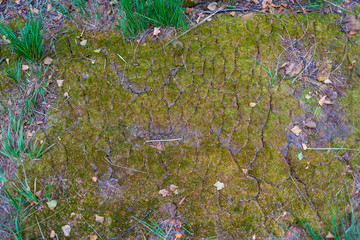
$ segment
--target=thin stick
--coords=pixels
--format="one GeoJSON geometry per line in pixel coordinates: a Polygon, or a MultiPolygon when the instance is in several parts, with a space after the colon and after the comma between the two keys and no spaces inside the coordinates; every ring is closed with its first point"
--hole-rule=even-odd
{"type": "Polygon", "coordinates": [[[128,231],[124,233],[124,234],[119,237],[111,238],[106,240],[111,240],[123,238],[124,237],[133,229],[143,221],[146,219],[151,212],[151,210],[149,210],[146,215],[133,226],[132,227],[128,229],[128,231]]]}
{"type": "Polygon", "coordinates": [[[145,172],[138,170],[134,169],[121,166],[113,164],[110,160],[105,157],[104,157],[110,165],[121,168],[133,171],[142,173],[147,174],[149,173],[145,172]]]}
{"type": "Polygon", "coordinates": [[[148,140],[144,141],[147,143],[154,142],[165,142],[178,141],[184,139],[182,138],[177,138],[175,139],[167,139],[153,140],[148,140]]]}
{"type": "Polygon", "coordinates": [[[313,150],[342,150],[355,151],[360,152],[360,149],[343,148],[308,148],[306,149],[313,150]]]}
{"type": "Polygon", "coordinates": [[[79,213],[82,218],[94,232],[102,239],[104,238],[93,228],[83,216],[80,212],[79,213]]]}

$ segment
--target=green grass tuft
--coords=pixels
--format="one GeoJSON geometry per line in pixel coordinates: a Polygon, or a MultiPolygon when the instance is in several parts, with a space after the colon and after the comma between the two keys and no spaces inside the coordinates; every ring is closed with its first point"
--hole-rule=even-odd
{"type": "Polygon", "coordinates": [[[10,42],[9,45],[12,50],[20,56],[25,59],[34,62],[40,62],[45,56],[45,54],[49,47],[45,48],[45,43],[43,38],[44,34],[47,24],[43,25],[43,21],[45,16],[42,17],[42,8],[41,8],[37,18],[29,11],[24,28],[18,28],[19,36],[17,36],[16,32],[4,23],[0,23],[0,33],[4,35],[10,42]]]}
{"type": "Polygon", "coordinates": [[[124,37],[128,39],[136,37],[140,33],[146,30],[151,26],[168,26],[185,29],[187,25],[183,8],[183,0],[175,0],[171,1],[163,0],[120,0],[117,4],[118,9],[120,17],[118,20],[118,24],[115,25],[116,28],[123,33],[124,37]]]}

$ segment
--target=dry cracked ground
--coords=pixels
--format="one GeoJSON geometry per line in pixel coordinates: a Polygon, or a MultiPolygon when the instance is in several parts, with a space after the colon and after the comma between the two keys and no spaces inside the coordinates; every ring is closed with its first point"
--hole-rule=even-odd
{"type": "Polygon", "coordinates": [[[43,234],[48,236],[53,229],[61,239],[65,238],[61,227],[68,224],[71,228],[69,239],[87,239],[92,233],[103,239],[125,235],[127,239],[138,239],[147,233],[140,229],[135,218],[142,219],[151,210],[151,216],[156,222],[176,218],[191,233],[181,230],[184,239],[264,239],[272,236],[281,237],[286,231],[285,226],[298,223],[294,216],[308,220],[323,232],[329,229],[329,203],[333,201],[342,203],[349,192],[352,197],[353,180],[359,160],[352,151],[322,151],[303,148],[318,148],[339,147],[356,149],[358,147],[360,100],[358,96],[360,64],[359,33],[350,38],[341,29],[341,17],[337,15],[321,15],[313,13],[306,16],[252,14],[239,17],[220,15],[172,41],[168,39],[143,41],[139,44],[124,41],[114,32],[83,32],[88,44],[82,46],[74,41],[81,31],[71,27],[61,35],[53,57],[56,78],[64,80],[49,114],[43,133],[37,136],[55,145],[41,160],[27,166],[28,176],[40,182],[52,181],[54,198],[59,201],[55,210],[43,209],[27,220],[26,234],[29,239],[38,239],[43,234]],[[317,80],[327,66],[330,70],[326,83],[317,80]],[[105,217],[102,224],[95,221],[95,214],[105,217]],[[321,107],[317,101],[325,95],[327,101],[321,107]],[[297,136],[290,130],[295,126],[302,130],[297,136]]]}

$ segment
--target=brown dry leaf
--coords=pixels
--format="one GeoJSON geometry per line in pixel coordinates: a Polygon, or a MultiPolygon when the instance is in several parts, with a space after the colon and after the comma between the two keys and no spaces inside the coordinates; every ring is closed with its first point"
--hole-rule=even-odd
{"type": "Polygon", "coordinates": [[[355,31],[353,30],[357,31],[360,30],[360,21],[356,19],[357,18],[353,15],[346,15],[344,19],[343,20],[344,24],[345,22],[346,24],[345,28],[346,26],[347,31],[355,31]]]}
{"type": "Polygon", "coordinates": [[[232,11],[228,14],[233,17],[236,15],[236,12],[234,11],[232,11]]]}
{"type": "Polygon", "coordinates": [[[217,8],[217,2],[212,2],[206,7],[211,11],[215,11],[217,8]]]}
{"type": "Polygon", "coordinates": [[[178,239],[182,237],[182,234],[180,233],[176,233],[175,236],[177,239],[178,239]]]}
{"type": "Polygon", "coordinates": [[[10,44],[11,43],[10,40],[7,39],[5,35],[3,35],[2,38],[5,42],[5,43],[10,44]]]}
{"type": "Polygon", "coordinates": [[[50,238],[55,238],[56,234],[54,230],[51,230],[50,234],[50,238]]]}
{"type": "Polygon", "coordinates": [[[262,11],[265,12],[266,12],[267,9],[271,6],[272,6],[272,0],[263,0],[262,3],[262,11]]]}
{"type": "Polygon", "coordinates": [[[97,240],[98,238],[98,236],[96,235],[90,235],[89,238],[89,240],[97,240]]]}
{"type": "Polygon", "coordinates": [[[70,236],[71,228],[71,226],[69,225],[65,225],[61,228],[63,232],[65,237],[66,237],[70,236]]]}
{"type": "Polygon", "coordinates": [[[68,98],[69,96],[68,92],[66,92],[63,94],[65,95],[63,96],[68,98]]]}
{"type": "Polygon", "coordinates": [[[329,79],[332,69],[332,65],[330,61],[324,61],[320,66],[318,70],[318,81],[320,81],[322,82],[326,80],[327,79],[329,79]]]}
{"type": "Polygon", "coordinates": [[[307,146],[305,143],[302,143],[302,146],[303,150],[307,150],[308,147],[307,146]]]}
{"type": "Polygon", "coordinates": [[[253,107],[252,108],[256,106],[256,103],[251,102],[249,105],[251,106],[249,107],[253,107]]]}
{"type": "Polygon", "coordinates": [[[43,62],[44,62],[45,65],[50,65],[53,61],[53,59],[49,57],[46,57],[43,62]]]}
{"type": "Polygon", "coordinates": [[[110,3],[111,6],[115,6],[117,4],[117,0],[112,0],[110,3]]]}
{"type": "Polygon", "coordinates": [[[38,15],[39,13],[39,9],[35,8],[31,9],[31,12],[34,14],[38,15]]]}
{"type": "Polygon", "coordinates": [[[153,36],[157,37],[162,34],[161,33],[160,27],[154,27],[153,36]]]}
{"type": "Polygon", "coordinates": [[[259,4],[259,1],[257,0],[253,0],[251,1],[255,4],[259,4]]]}
{"type": "Polygon", "coordinates": [[[36,192],[35,195],[37,198],[41,198],[42,192],[42,190],[40,190],[36,192]]]}
{"type": "Polygon", "coordinates": [[[52,11],[52,5],[50,4],[47,5],[47,10],[48,12],[52,11]]]}
{"type": "Polygon", "coordinates": [[[95,221],[99,223],[103,224],[105,219],[103,218],[105,217],[95,214],[95,221]]]}
{"type": "Polygon", "coordinates": [[[325,95],[319,99],[318,104],[322,107],[323,107],[326,99],[326,95],[325,95]]]}
{"type": "Polygon", "coordinates": [[[29,70],[29,66],[27,65],[22,65],[22,70],[25,71],[29,70]]]}
{"type": "Polygon", "coordinates": [[[247,169],[242,169],[242,171],[246,176],[248,174],[249,170],[247,169]]]}
{"type": "Polygon", "coordinates": [[[287,75],[291,77],[300,73],[302,69],[301,65],[296,62],[291,62],[287,63],[285,68],[286,74],[287,75]]]}
{"type": "Polygon", "coordinates": [[[93,182],[97,182],[97,176],[96,178],[95,176],[91,178],[92,183],[93,182]]]}
{"type": "Polygon", "coordinates": [[[326,236],[326,239],[335,239],[335,236],[329,231],[326,236]]]}
{"type": "Polygon", "coordinates": [[[158,152],[160,152],[164,150],[163,146],[160,142],[156,144],[156,148],[158,152]]]}
{"type": "Polygon", "coordinates": [[[171,192],[172,190],[173,192],[178,189],[178,186],[177,186],[173,184],[171,184],[169,188],[171,192]]]}
{"type": "Polygon", "coordinates": [[[38,125],[42,125],[43,123],[43,121],[37,121],[36,124],[38,125]]]}
{"type": "Polygon", "coordinates": [[[201,19],[202,18],[206,15],[205,14],[201,12],[198,16],[197,20],[196,18],[196,23],[199,23],[201,19]]]}
{"type": "Polygon", "coordinates": [[[330,105],[331,105],[333,104],[334,103],[329,100],[325,100],[324,103],[330,105]]]}
{"type": "Polygon", "coordinates": [[[299,136],[302,130],[298,127],[300,126],[295,125],[297,126],[295,126],[291,129],[289,130],[297,136],[299,136]]]}
{"type": "Polygon", "coordinates": [[[356,34],[358,30],[353,30],[349,31],[348,36],[349,34],[350,39],[351,38],[356,34]]]}
{"type": "Polygon", "coordinates": [[[63,85],[64,80],[56,80],[58,87],[62,87],[63,85]]]}
{"type": "Polygon", "coordinates": [[[158,193],[164,197],[165,197],[169,195],[169,191],[165,189],[163,189],[158,192],[158,193]]]}
{"type": "Polygon", "coordinates": [[[113,11],[111,10],[113,9],[111,9],[107,11],[107,15],[111,15],[113,11]]]}

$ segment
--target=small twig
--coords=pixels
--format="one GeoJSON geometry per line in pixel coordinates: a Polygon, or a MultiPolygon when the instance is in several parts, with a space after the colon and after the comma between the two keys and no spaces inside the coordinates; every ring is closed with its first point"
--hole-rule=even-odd
{"type": "Polygon", "coordinates": [[[124,237],[129,234],[129,232],[137,226],[144,220],[148,217],[151,212],[151,210],[149,210],[146,215],[133,226],[126,231],[128,232],[126,232],[122,235],[119,237],[118,237],[107,239],[108,240],[120,239],[124,237]]]}
{"type": "Polygon", "coordinates": [[[147,143],[154,142],[164,142],[177,141],[182,140],[182,138],[178,138],[176,139],[167,139],[153,140],[148,140],[144,141],[147,143]]]}
{"type": "Polygon", "coordinates": [[[259,12],[261,11],[257,9],[241,8],[225,8],[227,9],[223,9],[216,11],[209,11],[195,10],[195,9],[191,11],[196,12],[206,13],[208,14],[224,12],[229,12],[236,11],[234,12],[240,11],[238,12],[251,11],[255,11],[259,12]]]}

